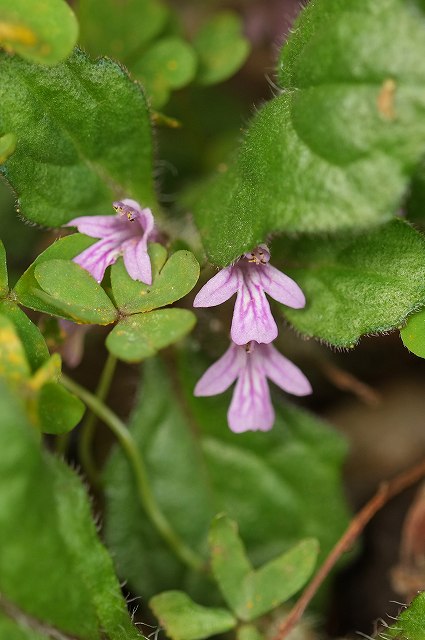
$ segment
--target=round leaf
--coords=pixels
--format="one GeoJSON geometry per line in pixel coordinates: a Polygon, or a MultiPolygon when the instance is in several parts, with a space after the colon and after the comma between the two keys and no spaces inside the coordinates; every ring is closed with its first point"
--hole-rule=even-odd
{"type": "Polygon", "coordinates": [[[103,289],[86,270],[79,265],[69,260],[50,260],[35,266],[34,273],[36,279],[41,288],[47,293],[48,297],[42,296],[42,291],[37,294],[57,309],[56,314],[81,323],[107,325],[117,320],[117,311],[112,302],[103,289]]]}
{"type": "Polygon", "coordinates": [[[422,310],[409,317],[406,326],[402,329],[400,333],[403,343],[411,352],[420,357],[425,358],[425,310],[422,310]]]}
{"type": "Polygon", "coordinates": [[[51,382],[42,386],[37,399],[38,417],[42,433],[59,434],[67,433],[79,423],[85,411],[85,406],[77,397],[73,395],[58,383],[51,382]]]}
{"type": "Polygon", "coordinates": [[[15,52],[33,62],[49,65],[54,65],[67,57],[71,52],[77,40],[78,32],[78,24],[74,14],[65,0],[12,0],[0,0],[0,45],[9,51],[15,52]]]}
{"type": "Polygon", "coordinates": [[[171,308],[144,314],[136,314],[120,321],[114,328],[108,336],[106,343],[108,350],[119,359],[129,362],[137,362],[154,355],[159,350],[181,339],[195,326],[196,318],[192,312],[184,309],[171,308]]]}
{"type": "Polygon", "coordinates": [[[164,265],[166,253],[164,248],[159,245],[151,245],[149,251],[151,258],[153,274],[153,282],[151,286],[131,279],[126,270],[122,260],[113,265],[111,271],[111,282],[114,299],[120,311],[127,315],[140,312],[144,312],[164,306],[169,305],[185,296],[195,285],[199,277],[199,265],[195,257],[190,251],[180,250],[173,254],[164,265]]]}

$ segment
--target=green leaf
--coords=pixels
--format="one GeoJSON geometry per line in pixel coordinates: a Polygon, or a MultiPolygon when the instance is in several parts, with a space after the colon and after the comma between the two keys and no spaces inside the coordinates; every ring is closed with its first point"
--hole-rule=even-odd
{"type": "Polygon", "coordinates": [[[256,114],[247,130],[237,155],[205,188],[192,206],[207,251],[212,262],[225,265],[263,241],[273,232],[317,232],[364,227],[387,220],[398,207],[425,146],[425,71],[422,63],[425,56],[425,17],[414,5],[403,0],[347,0],[317,0],[304,11],[283,50],[280,64],[283,93],[269,102],[256,114]]]}
{"type": "Polygon", "coordinates": [[[38,328],[18,306],[10,300],[2,300],[0,303],[0,314],[7,317],[14,325],[15,330],[25,350],[26,357],[33,372],[43,365],[49,358],[49,352],[43,336],[38,328]]]}
{"type": "Polygon", "coordinates": [[[425,358],[425,309],[409,317],[406,326],[402,329],[400,333],[403,343],[411,352],[420,357],[425,358]]]}
{"type": "Polygon", "coordinates": [[[149,246],[149,253],[151,257],[153,282],[151,286],[131,279],[126,270],[122,260],[113,265],[111,271],[111,281],[113,295],[118,308],[125,315],[141,312],[146,312],[164,306],[169,305],[185,296],[195,285],[199,277],[199,264],[194,256],[190,251],[182,250],[176,252],[166,261],[166,251],[161,245],[153,244],[149,246]]]}
{"type": "Polygon", "coordinates": [[[68,4],[63,0],[13,0],[13,4],[7,0],[0,0],[0,45],[10,52],[16,52],[32,62],[50,65],[58,63],[70,55],[78,37],[78,24],[75,16],[68,4]]]}
{"type": "Polygon", "coordinates": [[[0,376],[13,384],[20,384],[29,377],[31,372],[25,352],[12,321],[4,315],[0,315],[0,376]]]}
{"type": "Polygon", "coordinates": [[[397,640],[425,640],[425,592],[418,594],[412,602],[398,617],[395,624],[385,630],[385,636],[397,640]]]}
{"type": "Polygon", "coordinates": [[[240,620],[252,621],[286,601],[304,585],[314,569],[318,552],[317,540],[311,539],[303,540],[287,552],[272,560],[255,571],[246,555],[245,549],[237,531],[237,523],[225,516],[219,516],[213,521],[209,537],[212,570],[226,601],[240,620]]]}
{"type": "Polygon", "coordinates": [[[65,260],[70,260],[78,255],[97,240],[81,234],[75,233],[58,240],[41,253],[20,278],[15,286],[14,291],[19,303],[29,308],[53,315],[59,315],[72,321],[72,316],[69,316],[64,313],[60,313],[56,305],[46,301],[48,295],[40,286],[38,281],[35,276],[35,269],[40,265],[46,262],[58,259],[65,260]]]}
{"type": "MultiPolygon", "coordinates": [[[[257,567],[287,551],[305,537],[313,536],[319,539],[322,560],[346,527],[347,515],[341,486],[341,468],[345,453],[345,444],[340,436],[314,417],[298,409],[275,403],[277,417],[273,430],[266,434],[258,433],[232,434],[225,419],[231,394],[209,398],[193,398],[193,386],[207,364],[186,348],[179,358],[162,364],[157,358],[144,362],[142,390],[129,426],[146,462],[149,479],[155,496],[173,527],[190,547],[204,553],[210,523],[216,512],[224,512],[237,521],[251,562],[257,567]],[[172,460],[172,473],[164,473],[164,460],[172,460]]],[[[107,541],[114,554],[120,575],[130,583],[136,592],[148,597],[166,589],[183,588],[193,597],[207,602],[217,602],[210,580],[203,582],[193,576],[174,556],[157,534],[139,505],[132,472],[124,454],[116,448],[106,469],[106,503],[105,530],[107,541]]]]}
{"type": "Polygon", "coordinates": [[[194,78],[196,70],[196,57],[190,45],[180,38],[175,36],[171,36],[162,39],[153,44],[136,62],[130,65],[130,69],[135,77],[140,80],[151,99],[152,106],[159,109],[168,101],[171,91],[182,88],[194,78]]]}
{"type": "Polygon", "coordinates": [[[236,620],[227,609],[217,608],[208,608],[195,603],[187,594],[180,591],[168,591],[151,598],[149,604],[160,624],[165,629],[167,636],[173,640],[201,640],[233,629],[238,624],[236,620]]]}
{"type": "Polygon", "coordinates": [[[352,347],[362,335],[387,331],[400,326],[412,311],[425,303],[425,238],[404,221],[394,220],[383,226],[357,236],[340,235],[319,241],[313,237],[304,237],[298,240],[277,242],[276,255],[281,255],[293,268],[282,267],[299,285],[305,293],[307,302],[304,309],[296,310],[284,307],[285,315],[298,332],[310,337],[315,337],[339,347],[352,347]]]}
{"type": "Polygon", "coordinates": [[[0,573],[0,628],[13,629],[12,620],[19,626],[20,632],[6,637],[17,640],[72,636],[84,640],[99,640],[102,636],[113,640],[135,640],[140,637],[130,620],[114,574],[111,560],[98,539],[87,496],[79,478],[59,460],[41,451],[34,428],[30,427],[20,409],[5,389],[0,387],[0,446],[2,453],[0,460],[0,562],[2,569],[0,573]]]}
{"type": "Polygon", "coordinates": [[[169,12],[164,5],[157,0],[126,0],[124,8],[121,0],[79,0],[77,8],[77,14],[80,23],[81,41],[85,49],[93,55],[108,55],[127,63],[128,59],[134,58],[154,37],[158,35],[165,23],[169,12]]]}
{"type": "Polygon", "coordinates": [[[220,82],[232,76],[244,63],[248,55],[250,48],[249,42],[242,34],[242,22],[238,15],[230,11],[223,11],[214,15],[200,30],[193,41],[193,45],[199,57],[199,68],[196,80],[203,85],[208,85],[220,82]]]}
{"type": "Polygon", "coordinates": [[[8,294],[9,290],[8,283],[8,276],[7,267],[6,254],[4,246],[0,240],[0,298],[4,298],[8,294]]]}
{"type": "Polygon", "coordinates": [[[149,113],[144,95],[137,83],[132,82],[123,68],[108,59],[103,59],[93,62],[82,51],[76,51],[67,61],[53,68],[39,67],[16,57],[0,56],[0,119],[3,130],[16,136],[17,142],[15,151],[0,168],[2,173],[17,193],[20,212],[28,219],[47,226],[60,226],[76,216],[112,212],[111,204],[114,200],[124,197],[133,197],[145,206],[155,206],[155,199],[152,175],[152,143],[149,113]]]}
{"type": "Polygon", "coordinates": [[[13,134],[6,134],[0,137],[0,164],[5,163],[9,156],[15,151],[16,145],[16,136],[13,134]]]}
{"type": "Polygon", "coordinates": [[[237,633],[237,640],[264,640],[264,636],[254,625],[246,624],[239,627],[237,633]]]}
{"type": "Polygon", "coordinates": [[[85,407],[83,403],[58,383],[51,382],[44,385],[41,389],[38,398],[38,415],[43,433],[58,434],[66,433],[73,429],[80,421],[85,411],[85,407]]]}
{"type": "Polygon", "coordinates": [[[135,314],[120,321],[107,337],[106,344],[109,351],[118,358],[127,362],[137,362],[154,355],[161,349],[183,338],[195,326],[196,318],[192,312],[184,309],[170,308],[143,314],[135,314]]]}
{"type": "Polygon", "coordinates": [[[35,266],[34,275],[39,285],[50,296],[45,300],[58,308],[58,316],[64,312],[64,317],[71,317],[74,321],[82,323],[106,325],[117,320],[117,310],[103,289],[89,273],[79,265],[69,260],[54,259],[43,262],[35,266]]]}

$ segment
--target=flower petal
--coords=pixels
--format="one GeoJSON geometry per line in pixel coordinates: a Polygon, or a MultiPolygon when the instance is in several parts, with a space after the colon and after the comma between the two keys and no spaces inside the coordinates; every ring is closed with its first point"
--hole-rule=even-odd
{"type": "Polygon", "coordinates": [[[255,267],[259,274],[261,283],[264,291],[277,301],[293,308],[303,308],[306,302],[304,294],[299,286],[289,277],[271,265],[268,264],[255,267]]]}
{"type": "Polygon", "coordinates": [[[70,227],[77,227],[79,232],[94,238],[104,238],[113,234],[116,240],[117,239],[116,234],[122,234],[124,233],[127,238],[131,236],[131,229],[127,228],[128,222],[126,219],[116,215],[102,215],[98,216],[86,216],[78,217],[68,222],[63,226],[70,227]]]}
{"type": "Polygon", "coordinates": [[[73,259],[74,262],[78,264],[92,275],[99,283],[102,281],[106,268],[115,262],[119,254],[119,248],[114,240],[108,239],[103,239],[89,247],[73,259]]]}
{"type": "Polygon", "coordinates": [[[271,345],[267,345],[259,345],[256,350],[261,358],[265,374],[268,378],[285,391],[294,395],[303,396],[312,393],[312,388],[310,383],[306,377],[296,365],[286,358],[271,345]]]}
{"type": "Polygon", "coordinates": [[[196,296],[193,305],[195,307],[207,307],[216,306],[223,303],[237,292],[239,285],[238,268],[231,266],[221,270],[206,283],[201,289],[196,296]]]}
{"type": "Polygon", "coordinates": [[[244,367],[247,356],[245,349],[237,346],[232,343],[230,347],[220,359],[207,369],[196,385],[194,391],[194,396],[210,396],[222,393],[234,382],[244,367]]]}
{"type": "Polygon", "coordinates": [[[273,425],[275,416],[270,397],[270,395],[266,378],[260,367],[255,366],[257,360],[255,351],[247,356],[247,364],[243,370],[238,380],[228,412],[228,421],[230,429],[235,433],[239,433],[250,430],[254,431],[258,430],[267,431],[271,429],[273,425]]]}
{"type": "Polygon", "coordinates": [[[243,345],[253,340],[259,343],[268,343],[273,341],[278,335],[278,331],[276,323],[271,313],[270,306],[267,300],[255,265],[250,264],[239,270],[242,280],[242,285],[239,289],[233,315],[231,330],[231,335],[232,339],[236,344],[243,345]]]}
{"type": "Polygon", "coordinates": [[[147,249],[147,243],[145,238],[141,238],[139,241],[132,239],[124,243],[121,248],[123,253],[124,264],[128,273],[132,279],[140,281],[148,285],[152,285],[152,271],[150,258],[147,249]]]}

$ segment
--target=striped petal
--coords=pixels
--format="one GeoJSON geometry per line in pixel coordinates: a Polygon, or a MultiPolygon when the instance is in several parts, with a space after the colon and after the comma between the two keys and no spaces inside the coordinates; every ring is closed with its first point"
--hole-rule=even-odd
{"type": "Polygon", "coordinates": [[[279,302],[293,308],[303,308],[306,302],[305,297],[300,287],[289,277],[271,265],[266,264],[253,267],[257,270],[260,282],[264,291],[274,299],[279,302]]]}
{"type": "Polygon", "coordinates": [[[147,243],[145,238],[141,238],[140,240],[134,239],[129,240],[122,245],[122,248],[124,264],[128,273],[132,279],[140,281],[148,285],[152,285],[152,273],[150,257],[147,251],[147,243]]]}
{"type": "Polygon", "coordinates": [[[271,345],[259,345],[257,350],[262,360],[262,364],[265,374],[269,379],[286,392],[299,396],[303,396],[312,393],[312,388],[310,383],[306,377],[296,365],[286,358],[271,345]]]}
{"type": "Polygon", "coordinates": [[[233,315],[231,330],[231,336],[233,341],[237,344],[241,345],[246,344],[251,341],[255,341],[259,343],[270,343],[277,337],[278,331],[276,323],[271,313],[270,306],[264,293],[261,281],[258,275],[257,268],[250,264],[239,270],[243,284],[239,289],[233,315]]]}
{"type": "Polygon", "coordinates": [[[262,370],[258,365],[258,359],[255,351],[247,355],[247,360],[246,365],[238,379],[228,413],[228,421],[230,429],[236,433],[241,433],[247,431],[267,431],[271,429],[273,425],[275,416],[265,375],[262,370]]]}
{"type": "Polygon", "coordinates": [[[210,367],[206,371],[195,386],[194,393],[195,396],[210,396],[222,393],[234,382],[244,367],[247,356],[245,349],[237,346],[233,342],[223,356],[210,367]]]}
{"type": "Polygon", "coordinates": [[[240,284],[240,280],[237,267],[230,266],[220,271],[203,286],[196,296],[193,305],[195,307],[207,307],[216,306],[226,301],[235,294],[238,289],[240,284]]]}
{"type": "Polygon", "coordinates": [[[100,283],[102,281],[106,268],[116,262],[116,260],[120,252],[115,241],[107,238],[108,239],[103,239],[89,247],[73,259],[74,262],[78,264],[92,275],[92,277],[100,283]]]}

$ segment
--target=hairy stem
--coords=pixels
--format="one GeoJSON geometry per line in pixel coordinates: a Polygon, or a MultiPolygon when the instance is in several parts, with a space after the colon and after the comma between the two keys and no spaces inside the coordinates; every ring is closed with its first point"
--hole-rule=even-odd
{"type": "Polygon", "coordinates": [[[192,569],[200,571],[205,570],[205,564],[202,558],[185,544],[171,526],[158,505],[150,487],[144,461],[130,431],[117,415],[112,411],[97,397],[63,374],[62,381],[66,388],[80,398],[93,413],[109,427],[116,437],[127,456],[135,477],[137,491],[141,504],[154,527],[180,560],[192,569]]]}
{"type": "MultiPolygon", "coordinates": [[[[99,473],[95,464],[92,452],[97,416],[91,409],[87,415],[83,423],[81,430],[79,444],[79,458],[82,466],[91,484],[97,488],[100,484],[99,473]]],[[[117,363],[117,359],[111,354],[109,354],[104,365],[98,385],[96,389],[95,395],[102,403],[106,400],[114,375],[117,363]]]]}
{"type": "Polygon", "coordinates": [[[308,585],[288,615],[279,627],[273,640],[284,640],[300,619],[305,610],[321,585],[343,553],[349,549],[371,519],[389,500],[417,482],[425,476],[425,460],[412,468],[398,475],[391,480],[381,483],[376,493],[354,517],[346,530],[329,554],[313,579],[308,585]]]}

